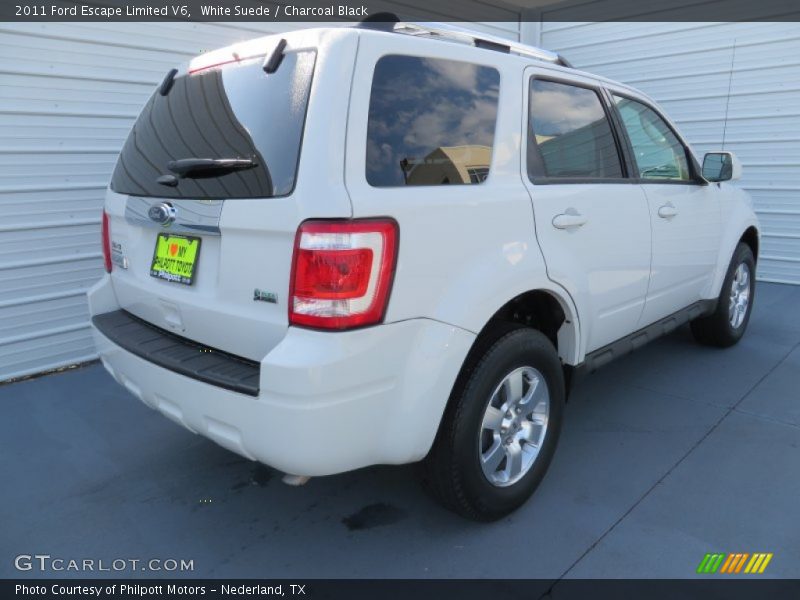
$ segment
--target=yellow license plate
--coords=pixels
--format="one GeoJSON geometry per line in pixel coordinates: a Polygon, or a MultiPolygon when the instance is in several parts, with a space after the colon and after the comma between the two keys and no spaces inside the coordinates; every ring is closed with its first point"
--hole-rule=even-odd
{"type": "Polygon", "coordinates": [[[164,234],[158,234],[150,272],[151,276],[162,279],[188,285],[193,283],[197,261],[199,254],[201,238],[188,236],[164,234]]]}

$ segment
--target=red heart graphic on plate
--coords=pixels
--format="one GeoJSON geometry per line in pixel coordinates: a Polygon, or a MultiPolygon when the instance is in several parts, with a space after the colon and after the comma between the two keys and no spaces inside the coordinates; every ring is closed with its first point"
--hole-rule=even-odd
{"type": "Polygon", "coordinates": [[[177,253],[178,249],[178,245],[174,243],[170,245],[169,250],[170,254],[174,257],[177,253]]]}

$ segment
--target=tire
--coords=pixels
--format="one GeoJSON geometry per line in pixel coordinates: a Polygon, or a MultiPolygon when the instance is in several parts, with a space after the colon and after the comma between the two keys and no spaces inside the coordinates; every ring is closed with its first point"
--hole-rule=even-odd
{"type": "Polygon", "coordinates": [[[555,450],[561,427],[565,397],[564,376],[560,360],[551,342],[540,331],[521,327],[504,334],[474,359],[472,368],[465,367],[454,388],[432,449],[421,465],[422,484],[445,507],[467,518],[479,521],[493,521],[511,513],[528,499],[544,477],[555,450]],[[503,454],[495,466],[499,452],[503,454]]]}
{"type": "Polygon", "coordinates": [[[710,315],[696,319],[691,322],[691,329],[695,340],[702,344],[719,347],[729,347],[737,343],[743,335],[748,325],[755,297],[755,261],[751,248],[744,243],[740,243],[735,250],[723,283],[715,311],[710,315]],[[745,302],[743,310],[741,309],[743,297],[745,302]]]}

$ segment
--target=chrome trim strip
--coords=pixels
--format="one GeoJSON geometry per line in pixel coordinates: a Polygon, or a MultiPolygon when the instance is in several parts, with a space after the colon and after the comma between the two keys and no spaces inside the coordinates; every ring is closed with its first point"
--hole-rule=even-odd
{"type": "Polygon", "coordinates": [[[192,200],[156,198],[133,196],[129,196],[126,202],[125,215],[126,222],[132,225],[160,230],[165,232],[189,234],[200,233],[210,236],[217,236],[221,234],[219,224],[224,200],[192,200]],[[148,213],[151,207],[162,203],[166,201],[175,207],[176,217],[173,223],[163,226],[149,218],[148,213]]]}

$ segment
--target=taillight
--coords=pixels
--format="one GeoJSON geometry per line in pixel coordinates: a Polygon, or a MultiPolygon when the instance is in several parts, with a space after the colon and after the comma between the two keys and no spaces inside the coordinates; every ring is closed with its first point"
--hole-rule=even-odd
{"type": "Polygon", "coordinates": [[[107,273],[111,273],[113,267],[111,257],[110,234],[109,221],[107,213],[103,210],[102,217],[102,246],[105,269],[107,273]]]}
{"type": "Polygon", "coordinates": [[[289,324],[328,329],[344,329],[374,324],[382,321],[388,302],[396,261],[398,229],[395,221],[388,219],[366,219],[345,221],[307,221],[299,227],[295,240],[289,298],[289,324]]]}

